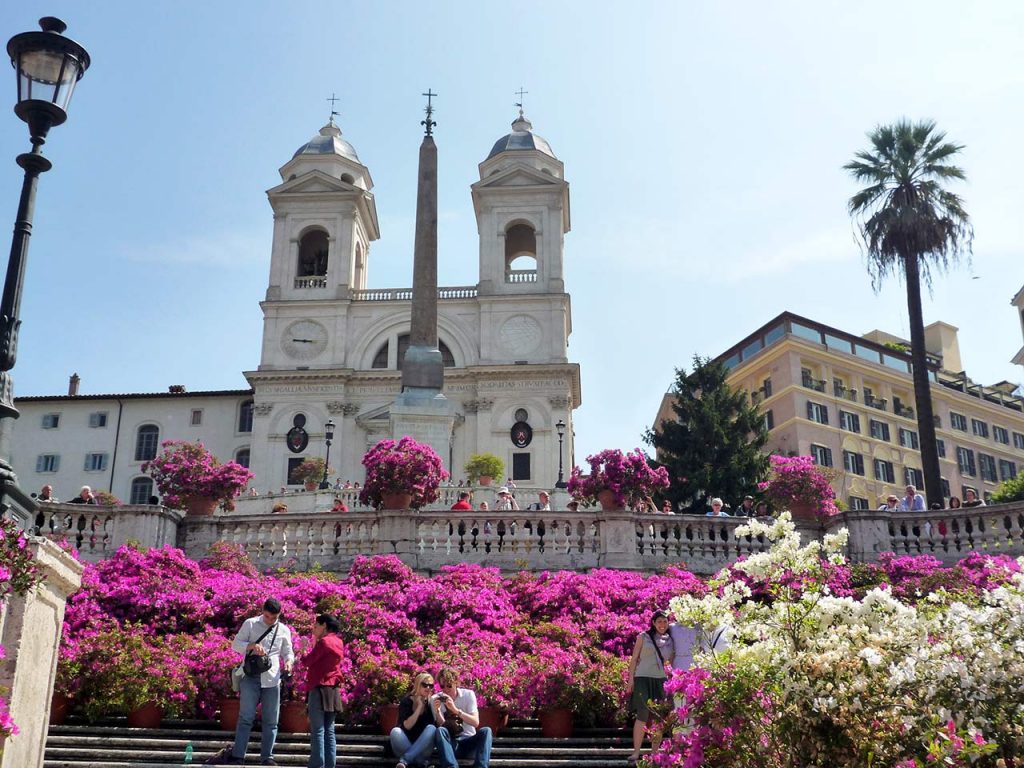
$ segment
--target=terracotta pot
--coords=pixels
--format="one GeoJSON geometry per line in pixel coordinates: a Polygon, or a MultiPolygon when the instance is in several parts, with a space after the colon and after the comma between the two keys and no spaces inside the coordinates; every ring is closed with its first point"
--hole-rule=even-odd
{"type": "Polygon", "coordinates": [[[817,522],[817,516],[818,506],[813,503],[800,503],[792,502],[788,508],[794,521],[802,520],[805,521],[817,522]]]}
{"type": "Polygon", "coordinates": [[[615,500],[614,493],[610,490],[603,490],[597,493],[597,499],[603,511],[620,511],[624,509],[624,506],[617,504],[615,500]]]}
{"type": "Polygon", "coordinates": [[[210,516],[216,511],[220,499],[200,496],[191,496],[189,497],[184,497],[182,504],[188,516],[210,516]]]}
{"type": "Polygon", "coordinates": [[[281,702],[279,720],[279,730],[288,733],[309,733],[310,727],[306,703],[298,701],[281,702]]]}
{"type": "Polygon", "coordinates": [[[494,735],[496,735],[507,726],[509,717],[508,710],[497,706],[483,706],[478,709],[480,725],[490,727],[494,735]]]}
{"type": "Polygon", "coordinates": [[[402,493],[382,492],[381,496],[384,510],[402,510],[410,508],[412,498],[412,494],[402,493]]]}
{"type": "Polygon", "coordinates": [[[313,491],[317,490],[318,486],[319,485],[317,481],[305,481],[304,484],[304,489],[307,491],[313,491]]]}
{"type": "Polygon", "coordinates": [[[397,704],[387,704],[382,707],[380,713],[380,727],[382,735],[389,735],[392,729],[398,725],[398,714],[399,708],[397,704]]]}
{"type": "Polygon", "coordinates": [[[478,482],[480,486],[484,486],[484,487],[492,485],[493,480],[494,479],[490,476],[483,475],[478,478],[478,482]]]}
{"type": "Polygon", "coordinates": [[[542,736],[546,738],[568,738],[572,736],[573,730],[573,713],[567,709],[551,709],[538,711],[538,717],[540,724],[542,736]]]}
{"type": "Polygon", "coordinates": [[[219,714],[218,718],[221,731],[233,731],[236,729],[240,708],[240,699],[237,697],[226,697],[219,700],[219,714]]]}
{"type": "Polygon", "coordinates": [[[133,728],[158,729],[161,726],[163,713],[159,705],[153,702],[149,702],[128,713],[127,718],[128,727],[133,728]]]}
{"type": "Polygon", "coordinates": [[[50,725],[63,725],[66,721],[71,707],[72,701],[67,695],[55,692],[52,697],[49,721],[50,725]]]}

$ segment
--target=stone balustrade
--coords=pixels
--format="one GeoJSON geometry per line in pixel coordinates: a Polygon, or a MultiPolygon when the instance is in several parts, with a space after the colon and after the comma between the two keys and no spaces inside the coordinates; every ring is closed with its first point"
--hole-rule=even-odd
{"type": "MultiPolygon", "coordinates": [[[[412,297],[412,288],[394,288],[392,289],[349,289],[349,298],[353,301],[410,301],[412,297]]],[[[478,290],[476,286],[449,286],[438,288],[438,299],[443,300],[473,298],[477,296],[478,290]]]]}
{"type": "MultiPolygon", "coordinates": [[[[259,568],[347,570],[359,554],[395,554],[419,572],[433,572],[445,565],[467,562],[499,566],[503,571],[611,568],[650,570],[679,563],[697,574],[710,574],[744,556],[768,549],[764,538],[736,534],[736,528],[747,521],[743,518],[604,512],[597,510],[564,511],[564,495],[554,496],[556,511],[449,511],[461,488],[445,488],[437,505],[418,511],[373,511],[350,504],[350,513],[330,512],[336,494],[354,502],[355,490],[276,494],[238,500],[236,511],[205,517],[185,517],[181,512],[156,506],[101,507],[63,504],[42,505],[34,525],[40,534],[74,545],[85,561],[105,558],[129,540],[147,546],[178,545],[192,558],[202,558],[216,540],[241,545],[259,568]],[[287,514],[269,514],[270,507],[282,498],[290,505],[287,514]]],[[[881,553],[930,554],[949,565],[976,551],[988,554],[1024,555],[1024,502],[985,507],[913,513],[891,513],[878,510],[844,512],[824,526],[802,522],[797,527],[805,542],[845,527],[849,530],[848,555],[853,562],[876,562],[881,553]]],[[[521,488],[516,493],[524,507],[539,491],[521,488]]]]}

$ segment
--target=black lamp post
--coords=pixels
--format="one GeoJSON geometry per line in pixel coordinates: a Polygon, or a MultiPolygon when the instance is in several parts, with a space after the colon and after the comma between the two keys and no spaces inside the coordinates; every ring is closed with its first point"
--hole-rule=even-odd
{"type": "Polygon", "coordinates": [[[558,479],[555,486],[556,488],[563,489],[567,487],[567,483],[564,481],[563,460],[563,442],[565,433],[566,425],[564,421],[560,419],[555,425],[559,440],[559,458],[558,479]]]}
{"type": "Polygon", "coordinates": [[[326,455],[325,465],[322,479],[319,485],[320,490],[330,489],[329,483],[327,479],[329,468],[330,449],[334,435],[334,431],[336,426],[332,419],[325,423],[325,433],[326,455]]]}
{"type": "MultiPolygon", "coordinates": [[[[43,17],[39,22],[41,30],[17,34],[8,41],[7,50],[16,73],[18,101],[14,109],[16,115],[28,124],[32,150],[17,157],[16,162],[25,171],[0,309],[0,420],[19,417],[13,402],[12,370],[16,362],[20,307],[39,175],[52,167],[51,162],[40,153],[50,128],[65,123],[69,103],[76,84],[90,65],[90,56],[80,44],[62,35],[67,26],[55,17],[43,17]]],[[[16,480],[6,460],[8,446],[4,443],[0,467],[0,498],[9,494],[17,499],[23,494],[16,488],[16,480]]]]}

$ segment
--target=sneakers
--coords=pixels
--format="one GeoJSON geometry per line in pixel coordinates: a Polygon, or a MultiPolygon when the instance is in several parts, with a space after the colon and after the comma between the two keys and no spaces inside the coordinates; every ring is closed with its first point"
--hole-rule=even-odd
{"type": "Polygon", "coordinates": [[[206,761],[205,765],[244,765],[244,758],[237,758],[232,753],[232,747],[226,747],[206,761]]]}

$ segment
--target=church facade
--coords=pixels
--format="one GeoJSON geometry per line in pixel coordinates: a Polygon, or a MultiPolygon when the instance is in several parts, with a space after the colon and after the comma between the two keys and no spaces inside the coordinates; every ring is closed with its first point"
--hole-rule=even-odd
{"type": "MultiPolygon", "coordinates": [[[[66,396],[23,397],[15,401],[22,415],[14,430],[14,467],[26,489],[51,483],[60,498],[69,498],[83,484],[110,491],[126,501],[144,501],[152,491],[140,466],[165,439],[203,440],[221,459],[246,462],[257,476],[253,484],[262,491],[292,485],[290,471],[305,458],[325,455],[325,423],[335,423],[330,463],[339,479],[362,480],[361,457],[370,446],[391,434],[391,407],[401,387],[401,366],[409,340],[412,289],[369,288],[372,245],[380,236],[371,175],[332,119],[280,169],[281,183],[267,192],[274,218],[268,286],[261,307],[265,318],[259,364],[245,374],[252,390],[191,393],[180,387],[159,394],[79,395],[75,384],[66,396]]],[[[504,460],[508,475],[524,486],[552,487],[557,480],[560,446],[567,474],[572,462],[573,410],[581,404],[580,368],[567,357],[572,309],[564,278],[564,237],[570,228],[569,191],[562,163],[521,112],[510,133],[498,140],[479,167],[479,180],[470,188],[479,236],[478,284],[438,288],[438,341],[444,364],[444,393],[453,404],[456,416],[444,461],[456,479],[471,454],[490,451],[504,460]],[[564,423],[561,447],[557,423],[564,423]]]]}

